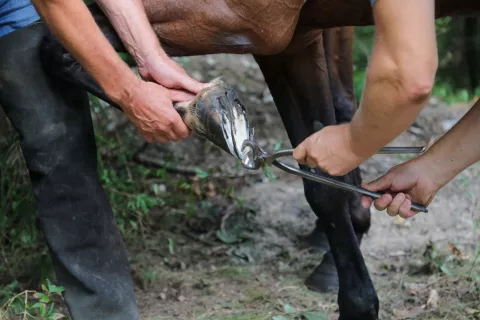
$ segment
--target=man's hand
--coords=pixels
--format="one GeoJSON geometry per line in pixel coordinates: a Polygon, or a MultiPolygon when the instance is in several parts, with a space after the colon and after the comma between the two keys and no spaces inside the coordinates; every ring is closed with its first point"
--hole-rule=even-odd
{"type": "Polygon", "coordinates": [[[380,211],[387,209],[388,214],[391,216],[399,215],[404,218],[410,218],[419,212],[411,210],[412,201],[428,206],[442,185],[437,183],[432,175],[431,168],[426,161],[421,157],[409,161],[393,168],[386,174],[375,181],[362,185],[365,189],[376,192],[383,192],[386,194],[374,201],[370,198],[366,196],[362,197],[362,206],[368,208],[373,202],[376,209],[380,211]]]}
{"type": "Polygon", "coordinates": [[[184,92],[176,90],[169,90],[155,83],[140,80],[138,84],[133,88],[129,100],[123,102],[126,107],[123,108],[126,115],[129,119],[137,128],[147,142],[151,143],[155,140],[164,143],[171,141],[178,141],[189,136],[190,132],[178,113],[173,107],[172,102],[180,102],[192,100],[195,96],[184,92]]]}
{"type": "Polygon", "coordinates": [[[144,60],[138,63],[138,70],[143,79],[156,82],[169,89],[182,89],[185,91],[196,94],[208,85],[197,81],[191,78],[185,71],[185,70],[169,57],[167,55],[160,53],[154,53],[144,60]]]}
{"type": "Polygon", "coordinates": [[[346,174],[360,165],[367,158],[357,155],[353,150],[350,128],[350,124],[341,124],[343,125],[328,126],[309,137],[296,148],[293,155],[296,161],[300,164],[306,164],[313,168],[319,168],[324,171],[333,176],[341,176],[346,174]]]}

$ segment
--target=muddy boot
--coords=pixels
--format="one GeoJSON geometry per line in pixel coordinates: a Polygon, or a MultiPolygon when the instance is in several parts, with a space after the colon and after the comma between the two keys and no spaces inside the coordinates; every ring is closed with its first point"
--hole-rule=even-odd
{"type": "Polygon", "coordinates": [[[73,320],[135,320],[139,318],[126,251],[107,197],[98,179],[97,170],[97,153],[88,99],[86,92],[66,82],[46,76],[40,64],[39,45],[46,31],[44,24],[36,23],[0,38],[0,104],[19,135],[23,155],[27,165],[37,206],[37,221],[45,236],[50,252],[58,284],[65,287],[64,297],[73,320]]]}
{"type": "Polygon", "coordinates": [[[324,256],[321,264],[317,266],[310,276],[305,280],[305,285],[311,290],[317,292],[324,293],[328,293],[337,292],[339,288],[339,283],[337,271],[333,256],[331,252],[327,252],[324,256]]]}

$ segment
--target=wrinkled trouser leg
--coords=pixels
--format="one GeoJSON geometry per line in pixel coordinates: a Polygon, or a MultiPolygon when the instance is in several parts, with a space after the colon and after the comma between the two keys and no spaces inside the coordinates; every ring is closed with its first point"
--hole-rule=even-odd
{"type": "Polygon", "coordinates": [[[49,247],[57,278],[57,282],[65,287],[65,299],[73,319],[78,320],[139,319],[126,252],[121,236],[116,226],[112,210],[97,175],[97,152],[87,96],[85,92],[62,81],[47,78],[40,65],[38,47],[44,34],[43,24],[38,23],[0,38],[0,103],[14,127],[19,133],[22,150],[30,175],[37,206],[38,222],[43,231],[49,247]]]}

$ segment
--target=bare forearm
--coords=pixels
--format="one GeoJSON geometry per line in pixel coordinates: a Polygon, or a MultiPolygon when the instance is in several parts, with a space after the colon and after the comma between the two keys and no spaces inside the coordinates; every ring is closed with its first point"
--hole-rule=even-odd
{"type": "Polygon", "coordinates": [[[113,100],[120,103],[130,95],[130,91],[136,86],[139,79],[120,58],[96,24],[88,9],[82,0],[32,0],[32,2],[52,32],[66,48],[92,76],[113,100]]]}
{"type": "Polygon", "coordinates": [[[98,0],[97,2],[102,8],[117,32],[126,48],[140,66],[144,65],[151,55],[167,56],[161,47],[147,16],[143,4],[141,0],[98,0]]]}
{"type": "Polygon", "coordinates": [[[352,121],[352,133],[353,145],[368,158],[382,147],[394,139],[411,125],[427,101],[434,82],[438,62],[434,19],[435,13],[433,0],[405,0],[401,1],[391,0],[376,1],[374,9],[375,21],[376,26],[375,45],[368,70],[364,94],[359,110],[352,121]]]}
{"type": "Polygon", "coordinates": [[[432,178],[440,185],[445,185],[462,171],[480,160],[480,144],[477,142],[480,135],[480,101],[478,101],[461,120],[439,140],[423,155],[421,160],[427,163],[430,169],[432,178]]]}
{"type": "Polygon", "coordinates": [[[405,98],[402,89],[388,81],[375,77],[372,79],[367,79],[364,95],[360,107],[351,122],[352,147],[359,156],[370,157],[383,147],[394,139],[409,127],[413,123],[425,104],[427,98],[414,101],[405,98]]]}

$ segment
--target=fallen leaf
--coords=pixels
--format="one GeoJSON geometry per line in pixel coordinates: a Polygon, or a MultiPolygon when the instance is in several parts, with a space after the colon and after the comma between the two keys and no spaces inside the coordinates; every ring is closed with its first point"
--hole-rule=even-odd
{"type": "Polygon", "coordinates": [[[433,288],[430,292],[426,305],[427,309],[436,309],[438,306],[439,299],[439,295],[437,291],[434,289],[433,288]]]}
{"type": "Polygon", "coordinates": [[[208,197],[212,197],[216,196],[216,193],[214,184],[211,182],[209,182],[208,185],[209,192],[208,190],[207,195],[208,197]]]}
{"type": "Polygon", "coordinates": [[[460,258],[463,256],[462,252],[452,243],[448,243],[449,248],[451,252],[455,255],[460,258]]]}
{"type": "Polygon", "coordinates": [[[476,319],[480,319],[480,310],[471,308],[465,308],[465,312],[469,315],[475,317],[476,319]]]}

